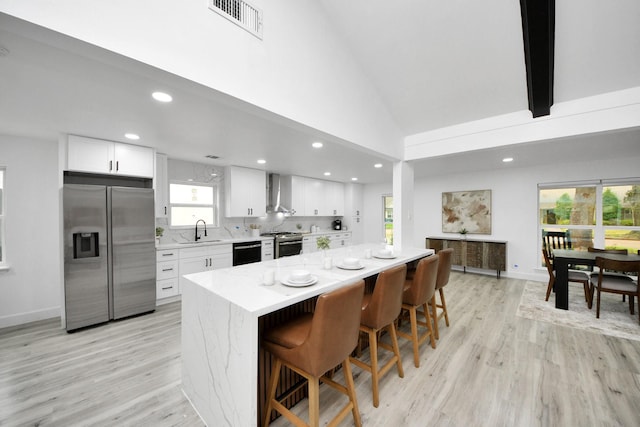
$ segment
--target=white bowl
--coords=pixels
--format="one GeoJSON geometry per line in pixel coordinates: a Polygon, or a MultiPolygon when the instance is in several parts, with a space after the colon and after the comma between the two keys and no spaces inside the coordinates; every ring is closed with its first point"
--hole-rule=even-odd
{"type": "Polygon", "coordinates": [[[289,281],[297,283],[303,283],[307,282],[311,280],[311,275],[309,271],[307,270],[294,270],[290,273],[289,280],[289,281]]]}
{"type": "Polygon", "coordinates": [[[360,262],[358,258],[344,258],[343,261],[343,265],[347,267],[358,267],[360,266],[360,262]]]}
{"type": "Polygon", "coordinates": [[[386,256],[391,256],[393,254],[393,250],[391,249],[382,249],[379,251],[379,255],[386,256]]]}

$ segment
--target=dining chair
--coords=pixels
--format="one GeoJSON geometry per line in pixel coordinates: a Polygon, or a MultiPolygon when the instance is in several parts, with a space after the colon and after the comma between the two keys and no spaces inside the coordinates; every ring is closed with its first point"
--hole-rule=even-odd
{"type": "MultiPolygon", "coordinates": [[[[638,283],[638,276],[640,276],[640,261],[624,261],[604,258],[598,256],[595,261],[599,269],[599,274],[591,278],[592,285],[597,291],[597,299],[596,318],[600,318],[601,296],[601,292],[606,292],[620,294],[629,296],[629,306],[630,314],[634,316],[634,302],[637,297],[640,303],[640,295],[638,283]],[[618,275],[612,275],[606,274],[605,270],[611,270],[624,273],[635,276],[635,280],[630,280],[618,275]]],[[[639,324],[640,322],[640,309],[639,311],[639,324]]]]}
{"type": "Polygon", "coordinates": [[[542,230],[543,244],[543,248],[546,248],[550,256],[552,256],[552,249],[572,249],[572,244],[569,231],[554,231],[542,230]]]}
{"type": "MultiPolygon", "coordinates": [[[[569,269],[568,276],[568,282],[582,283],[584,290],[585,300],[589,309],[592,307],[592,293],[590,287],[590,279],[591,277],[588,271],[577,270],[569,269]]],[[[547,251],[544,247],[542,250],[545,265],[549,274],[549,280],[546,293],[545,301],[548,301],[555,282],[555,269],[547,251]]]]}
{"type": "Polygon", "coordinates": [[[275,410],[296,426],[306,426],[306,423],[281,403],[300,387],[294,387],[282,396],[276,396],[282,365],[302,376],[308,385],[309,426],[319,427],[319,381],[321,381],[348,396],[349,401],[331,421],[330,425],[337,425],[351,410],[356,426],[360,426],[361,422],[349,357],[358,342],[361,308],[364,292],[364,280],[318,296],[314,314],[304,314],[265,332],[262,343],[263,348],[275,357],[275,364],[271,372],[268,388],[268,396],[263,417],[263,426],[269,426],[272,410],[275,410]],[[325,374],[330,370],[342,362],[346,386],[336,382],[325,374]]]}
{"type": "MultiPolygon", "coordinates": [[[[629,254],[627,249],[605,249],[592,247],[588,247],[588,251],[593,253],[616,254],[625,255],[629,254]]],[[[617,276],[627,280],[633,280],[628,276],[622,272],[612,271],[605,271],[604,274],[609,275],[617,276]]],[[[599,267],[595,266],[590,273],[592,277],[596,276],[597,277],[599,273],[599,267]]],[[[593,284],[590,288],[591,297],[593,298],[594,290],[593,284]]],[[[624,293],[622,296],[622,301],[624,302],[626,296],[624,293]]]]}

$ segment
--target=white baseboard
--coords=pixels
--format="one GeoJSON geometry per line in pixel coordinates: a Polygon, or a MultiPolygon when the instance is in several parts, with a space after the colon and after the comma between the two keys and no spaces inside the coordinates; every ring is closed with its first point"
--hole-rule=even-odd
{"type": "MultiPolygon", "coordinates": [[[[549,282],[548,274],[545,269],[544,274],[538,273],[525,273],[513,271],[501,272],[500,277],[505,279],[510,278],[524,280],[529,280],[541,282],[549,282]]],[[[480,269],[466,267],[466,273],[478,274],[496,277],[496,271],[494,270],[480,269]]],[[[459,266],[452,266],[452,271],[463,272],[463,268],[459,266]]]]}
{"type": "Polygon", "coordinates": [[[49,308],[25,313],[21,313],[0,317],[0,328],[3,328],[20,325],[36,321],[60,317],[60,307],[49,308]]]}

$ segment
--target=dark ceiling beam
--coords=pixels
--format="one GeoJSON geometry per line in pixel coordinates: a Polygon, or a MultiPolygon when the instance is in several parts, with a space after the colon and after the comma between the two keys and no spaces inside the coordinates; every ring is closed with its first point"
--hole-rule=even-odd
{"type": "Polygon", "coordinates": [[[520,0],[527,82],[529,108],[533,114],[534,118],[550,114],[550,108],[553,103],[554,57],[555,11],[555,0],[520,0]]]}

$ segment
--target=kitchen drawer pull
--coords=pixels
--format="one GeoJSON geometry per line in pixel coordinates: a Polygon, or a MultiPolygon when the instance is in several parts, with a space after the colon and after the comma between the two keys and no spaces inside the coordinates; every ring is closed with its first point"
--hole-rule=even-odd
{"type": "Polygon", "coordinates": [[[173,268],[165,268],[167,269],[162,269],[163,272],[172,271],[173,271],[173,268]]]}
{"type": "Polygon", "coordinates": [[[166,287],[162,287],[162,290],[168,290],[173,288],[173,286],[170,286],[166,287]]]}
{"type": "Polygon", "coordinates": [[[163,258],[165,256],[172,256],[175,254],[173,253],[164,253],[162,254],[163,258]]]}

